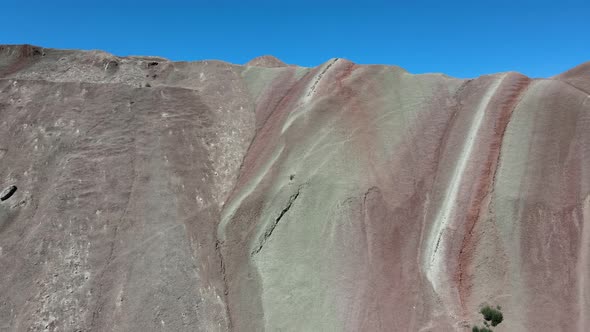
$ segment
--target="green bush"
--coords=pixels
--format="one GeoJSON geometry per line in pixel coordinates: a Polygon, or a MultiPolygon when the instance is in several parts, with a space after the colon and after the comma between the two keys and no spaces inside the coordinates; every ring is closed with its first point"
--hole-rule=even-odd
{"type": "Polygon", "coordinates": [[[480,327],[482,328],[475,326],[473,327],[472,328],[472,332],[494,332],[490,329],[485,327],[480,327]]]}
{"type": "Polygon", "coordinates": [[[497,309],[495,309],[489,306],[486,306],[480,310],[481,313],[486,321],[490,321],[492,326],[496,326],[502,322],[503,320],[503,314],[497,309]]]}

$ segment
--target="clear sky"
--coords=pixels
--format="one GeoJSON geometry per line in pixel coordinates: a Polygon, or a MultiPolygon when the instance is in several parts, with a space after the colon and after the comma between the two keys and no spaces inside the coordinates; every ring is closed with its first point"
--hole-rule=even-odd
{"type": "Polygon", "coordinates": [[[271,54],[290,64],[316,66],[333,57],[342,57],[361,64],[396,64],[414,73],[439,72],[462,78],[504,71],[517,71],[533,77],[545,77],[555,75],[590,59],[590,0],[582,1],[555,0],[517,1],[378,1],[374,0],[354,1],[267,0],[263,1],[211,1],[151,0],[139,1],[3,0],[0,9],[0,44],[28,43],[51,48],[100,49],[119,55],[158,55],[174,60],[192,60],[217,59],[241,64],[256,56],[271,54]]]}

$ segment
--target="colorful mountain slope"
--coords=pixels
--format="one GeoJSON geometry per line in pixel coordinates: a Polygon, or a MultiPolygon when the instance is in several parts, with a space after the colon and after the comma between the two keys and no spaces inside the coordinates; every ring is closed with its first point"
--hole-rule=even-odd
{"type": "Polygon", "coordinates": [[[117,57],[106,53],[57,50],[28,46],[1,46],[0,51],[0,190],[14,185],[19,189],[0,205],[0,326],[10,330],[333,331],[463,331],[480,322],[482,304],[500,305],[505,319],[494,331],[587,331],[590,327],[590,155],[590,65],[585,64],[550,79],[531,79],[513,72],[461,80],[438,74],[413,75],[396,66],[359,65],[335,58],[316,68],[289,67],[274,57],[261,57],[242,67],[217,61],[175,62],[153,57],[117,57]]]}

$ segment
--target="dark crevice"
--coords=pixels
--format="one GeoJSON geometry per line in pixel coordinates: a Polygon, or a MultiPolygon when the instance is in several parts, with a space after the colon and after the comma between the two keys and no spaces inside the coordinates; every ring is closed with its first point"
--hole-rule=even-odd
{"type": "Polygon", "coordinates": [[[300,195],[301,187],[297,188],[297,192],[290,196],[289,200],[287,204],[267,229],[261,239],[258,246],[251,252],[251,256],[253,256],[260,252],[266,242],[270,237],[274,231],[280,221],[293,205],[295,201],[298,197],[300,195]]]}
{"type": "Polygon", "coordinates": [[[339,59],[340,58],[335,58],[332,62],[327,65],[324,69],[317,77],[315,81],[309,90],[307,95],[308,97],[312,95],[315,91],[317,85],[318,85],[322,78],[325,74],[339,59]]]}
{"type": "Polygon", "coordinates": [[[217,254],[220,261],[220,272],[223,285],[224,305],[225,312],[226,314],[228,327],[228,331],[233,331],[233,325],[230,313],[229,304],[228,302],[229,286],[226,274],[226,269],[224,260],[223,255],[221,250],[222,242],[217,240],[215,244],[215,250],[217,254]]]}
{"type": "Polygon", "coordinates": [[[369,264],[371,264],[372,258],[371,248],[370,233],[370,220],[371,216],[370,215],[367,201],[369,197],[373,192],[378,193],[380,189],[376,186],[372,186],[364,193],[361,208],[361,221],[360,226],[361,232],[365,242],[367,257],[369,264]]]}
{"type": "Polygon", "coordinates": [[[445,230],[443,228],[440,233],[438,239],[432,256],[431,263],[434,262],[435,256],[435,255],[437,252],[443,235],[445,230]]]}
{"type": "Polygon", "coordinates": [[[13,185],[12,185],[4,189],[0,194],[0,201],[4,201],[8,199],[13,196],[17,189],[17,187],[13,185]]]}

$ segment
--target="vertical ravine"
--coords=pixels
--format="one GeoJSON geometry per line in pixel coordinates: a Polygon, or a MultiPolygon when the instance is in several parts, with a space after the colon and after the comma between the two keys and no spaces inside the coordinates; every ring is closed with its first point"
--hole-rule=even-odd
{"type": "Polygon", "coordinates": [[[443,283],[447,278],[445,275],[445,259],[444,255],[445,249],[445,241],[450,238],[445,238],[445,232],[448,228],[453,223],[452,219],[455,211],[460,188],[464,180],[464,175],[476,144],[475,143],[483,123],[484,116],[492,98],[507,75],[505,75],[495,77],[475,111],[475,114],[459,153],[458,159],[455,165],[450,181],[446,187],[442,203],[435,216],[429,239],[427,243],[428,247],[424,259],[424,268],[428,279],[437,295],[441,298],[448,311],[454,302],[449,290],[443,283]]]}

